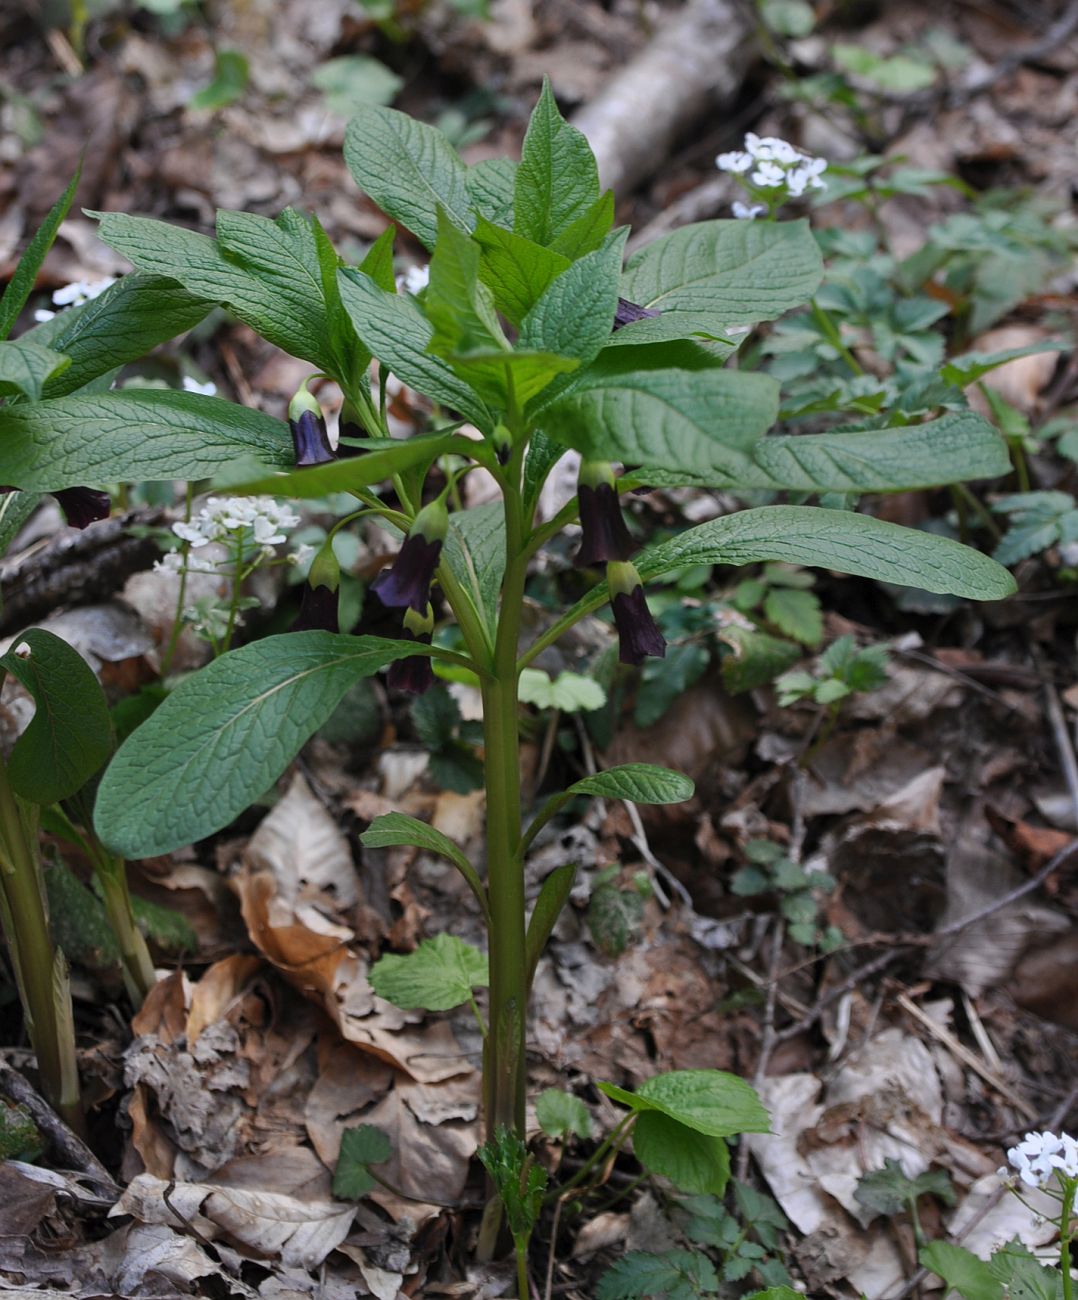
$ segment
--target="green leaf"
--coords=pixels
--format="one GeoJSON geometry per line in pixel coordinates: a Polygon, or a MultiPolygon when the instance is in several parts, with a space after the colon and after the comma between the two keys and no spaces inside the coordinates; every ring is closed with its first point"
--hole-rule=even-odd
{"type": "Polygon", "coordinates": [[[747,1132],[770,1132],[770,1118],[753,1088],[737,1076],[719,1070],[680,1070],[653,1076],[633,1092],[600,1081],[597,1085],[606,1095],[637,1112],[658,1111],[697,1132],[716,1137],[724,1137],[747,1132]]]}
{"type": "Polygon", "coordinates": [[[221,829],[270,788],[306,740],[326,722],[349,687],[399,658],[426,651],[413,642],[315,632],[270,636],[224,655],[181,682],[155,713],[124,742],[103,777],[94,812],[98,835],[109,848],[129,859],[169,852],[221,829]]]}
{"type": "Polygon", "coordinates": [[[607,190],[586,210],[555,237],[551,245],[551,249],[575,261],[600,247],[609,233],[613,224],[615,212],[614,192],[607,190]]]}
{"type": "Polygon", "coordinates": [[[234,494],[268,494],[306,499],[318,499],[335,492],[354,490],[380,482],[417,465],[428,466],[439,456],[455,449],[460,443],[450,435],[434,434],[419,436],[385,445],[388,440],[368,440],[373,449],[345,459],[302,468],[275,475],[265,475],[235,484],[229,482],[228,491],[234,494]]]}
{"type": "Polygon", "coordinates": [[[552,281],[571,266],[570,260],[542,246],[493,224],[481,215],[477,223],[474,237],[481,249],[479,272],[480,280],[492,291],[497,307],[513,324],[518,325],[539,299],[552,281]]]}
{"type": "Polygon", "coordinates": [[[111,753],[113,742],[111,722],[104,694],[93,671],[79,653],[59,637],[40,629],[30,629],[15,639],[7,653],[0,660],[0,666],[18,680],[35,700],[35,714],[15,744],[8,762],[8,776],[15,793],[36,804],[49,805],[73,795],[100,769],[111,753]]]}
{"type": "Polygon", "coordinates": [[[639,349],[608,349],[539,414],[544,432],[593,459],[684,467],[690,474],[735,473],[745,460],[745,454],[773,423],[778,409],[778,385],[768,376],[722,369],[699,349],[686,344],[666,344],[648,350],[652,367],[645,367],[639,349]]]}
{"type": "Polygon", "coordinates": [[[782,1285],[751,1293],[745,1300],[804,1300],[803,1293],[782,1285]]]}
{"type": "Polygon", "coordinates": [[[644,901],[639,891],[632,887],[622,887],[614,880],[602,880],[592,892],[587,911],[587,924],[595,945],[603,955],[609,958],[616,958],[624,952],[636,934],[643,915],[644,901]]]}
{"type": "Polygon", "coordinates": [[[360,841],[365,847],[379,848],[405,845],[419,847],[440,856],[456,866],[468,883],[486,915],[489,909],[485,890],[475,868],[459,847],[443,833],[430,825],[403,813],[395,812],[377,817],[360,837],[360,841]]]}
{"type": "Polygon", "coordinates": [[[575,358],[584,366],[593,361],[610,338],[618,299],[618,282],[625,237],[620,234],[601,248],[582,257],[553,281],[522,321],[519,346],[575,358]]]}
{"type": "Polygon", "coordinates": [[[527,983],[530,987],[540,957],[561,912],[571,893],[577,869],[575,864],[565,864],[552,871],[544,881],[527,926],[526,939],[527,983]]]}
{"type": "Polygon", "coordinates": [[[46,398],[62,397],[81,388],[94,379],[143,356],[159,344],[186,332],[200,322],[212,310],[213,302],[193,296],[172,279],[135,272],[121,278],[93,300],[65,311],[23,337],[39,341],[71,358],[71,366],[49,380],[43,393],[46,398]]]}
{"type": "Polygon", "coordinates": [[[810,299],[822,280],[823,264],[807,220],[777,223],[730,220],[717,220],[685,226],[647,245],[629,260],[622,282],[621,295],[642,306],[663,312],[660,318],[636,322],[617,332],[618,345],[669,338],[683,338],[700,332],[720,338],[728,327],[771,320],[810,299]]]}
{"type": "Polygon", "coordinates": [[[498,599],[505,567],[505,521],[503,504],[499,501],[452,513],[443,557],[459,583],[470,596],[493,639],[496,628],[498,599]]]}
{"type": "Polygon", "coordinates": [[[708,1257],[699,1252],[678,1249],[655,1255],[638,1252],[628,1253],[603,1275],[595,1291],[596,1300],[693,1300],[698,1297],[717,1294],[720,1281],[708,1257]]]}
{"type": "Polygon", "coordinates": [[[923,1194],[933,1194],[952,1206],[955,1202],[955,1194],[948,1174],[943,1170],[927,1171],[914,1177],[906,1175],[899,1161],[887,1156],[882,1168],[866,1173],[859,1181],[854,1193],[855,1200],[875,1213],[890,1216],[902,1211],[923,1194]]]}
{"type": "Polygon", "coordinates": [[[328,109],[347,118],[364,105],[385,105],[390,103],[404,84],[402,78],[377,59],[366,55],[346,55],[323,62],[312,74],[310,80],[325,96],[328,109]]]}
{"type": "Polygon", "coordinates": [[[369,1165],[385,1163],[393,1153],[390,1140],[383,1130],[371,1125],[364,1124],[346,1129],[342,1133],[337,1165],[334,1175],[332,1190],[335,1197],[346,1200],[358,1200],[375,1186],[377,1181],[369,1172],[369,1165]]]}
{"type": "Polygon", "coordinates": [[[474,988],[487,986],[489,979],[486,955],[453,935],[443,933],[424,941],[409,955],[387,954],[372,966],[369,977],[372,988],[377,995],[404,1010],[421,1009],[432,1011],[449,1010],[469,1001],[474,988]]]}
{"type": "Polygon", "coordinates": [[[723,1196],[730,1174],[729,1151],[723,1138],[704,1135],[657,1111],[640,1113],[633,1130],[633,1148],[638,1159],[650,1173],[668,1178],[683,1192],[723,1196]]]}
{"type": "Polygon", "coordinates": [[[35,510],[41,498],[35,494],[16,491],[11,491],[0,495],[0,556],[5,555],[16,535],[35,510]]]}
{"type": "Polygon", "coordinates": [[[533,433],[528,446],[524,469],[524,516],[529,519],[533,518],[544,483],[554,465],[565,455],[565,448],[537,428],[533,433]]]}
{"type": "Polygon", "coordinates": [[[195,110],[215,111],[227,106],[240,98],[246,88],[249,74],[248,60],[241,52],[233,50],[216,50],[215,55],[215,73],[211,82],[190,98],[189,107],[195,110]]]}
{"type": "Polygon", "coordinates": [[[531,704],[541,709],[553,708],[566,712],[589,711],[604,707],[606,701],[606,694],[601,685],[593,679],[564,670],[553,680],[542,670],[527,668],[519,675],[518,698],[522,703],[531,704]]]}
{"type": "Polygon", "coordinates": [[[509,351],[509,346],[498,322],[491,292],[479,280],[481,249],[476,241],[456,228],[444,208],[438,207],[437,244],[430,262],[430,281],[425,295],[424,311],[435,330],[428,345],[431,351],[446,358],[484,351],[509,351]]]}
{"type": "Polygon", "coordinates": [[[358,268],[361,273],[371,278],[380,289],[392,294],[396,294],[396,285],[394,267],[394,245],[397,227],[390,225],[371,245],[358,268]]]}
{"type": "Polygon", "coordinates": [[[352,270],[342,270],[339,275],[341,298],[360,338],[373,355],[404,383],[461,415],[488,434],[493,430],[494,422],[487,408],[468,383],[458,377],[448,362],[427,352],[434,330],[412,297],[384,292],[367,276],[352,270]]]}
{"type": "Polygon", "coordinates": [[[933,85],[937,77],[937,69],[927,59],[901,54],[883,57],[863,46],[837,42],[831,46],[831,54],[837,67],[862,79],[878,90],[902,94],[924,90],[933,85]]]}
{"type": "Polygon", "coordinates": [[[513,200],[517,163],[507,158],[483,159],[468,168],[465,180],[471,199],[477,211],[490,222],[504,229],[511,227],[513,200]]]}
{"type": "Polygon", "coordinates": [[[265,465],[292,465],[294,453],[286,425],[263,414],[214,397],[176,391],[133,389],[92,395],[77,395],[0,409],[0,481],[28,490],[49,491],[90,483],[179,479],[192,480],[209,476],[244,457],[253,457],[265,465]]]}
{"type": "Polygon", "coordinates": [[[521,1138],[511,1129],[499,1125],[492,1137],[479,1147],[477,1154],[494,1183],[506,1213],[506,1219],[518,1251],[523,1251],[542,1210],[547,1180],[546,1171],[528,1152],[521,1138]]]}
{"type": "Polygon", "coordinates": [[[987,1263],[963,1248],[940,1241],[932,1241],[920,1249],[919,1260],[922,1266],[943,1278],[948,1287],[956,1291],[965,1300],[1003,1300],[1003,1284],[994,1276],[987,1263]]]}
{"type": "Polygon", "coordinates": [[[634,763],[609,768],[577,781],[565,792],[567,796],[586,794],[598,797],[623,799],[642,804],[669,804],[685,801],[693,796],[694,784],[691,779],[678,772],[652,764],[634,763]]]}
{"type": "Polygon", "coordinates": [[[940,368],[940,377],[946,382],[960,388],[965,388],[992,370],[1019,358],[1049,352],[1058,352],[1066,350],[1066,345],[1058,341],[1047,341],[993,352],[973,351],[951,358],[940,368]]]}
{"type": "Polygon", "coordinates": [[[514,196],[514,232],[548,248],[591,209],[600,196],[597,164],[587,140],[580,131],[566,123],[558,110],[549,81],[545,80],[539,100],[531,116],[523,144],[521,160],[516,173],[514,196]]]}
{"type": "Polygon", "coordinates": [[[1059,1268],[1047,1268],[1039,1262],[1024,1245],[1015,1238],[994,1253],[988,1265],[992,1272],[1003,1284],[1008,1300],[1063,1300],[1063,1279],[1059,1268]]]}
{"type": "Polygon", "coordinates": [[[0,340],[7,339],[32,292],[40,269],[62,223],[68,214],[81,178],[81,162],[75,174],[62,195],[52,207],[19,260],[0,298],[0,340]]]}
{"type": "MultiPolygon", "coordinates": [[[[250,269],[229,257],[213,238],[156,220],[116,213],[89,213],[99,219],[99,238],[133,262],[139,269],[179,281],[194,297],[218,303],[277,347],[328,370],[334,362],[329,352],[320,278],[316,293],[301,293],[296,285],[282,297],[281,276],[261,272],[257,257],[250,269]]],[[[246,214],[219,213],[217,219],[233,231],[228,218],[237,217],[241,222],[246,214]]],[[[254,217],[250,220],[272,228],[275,223],[254,217]]],[[[298,252],[294,247],[287,258],[295,266],[298,252]]],[[[281,241],[286,245],[289,241],[282,232],[281,241]]]]}
{"type": "Polygon", "coordinates": [[[347,127],[344,150],[345,161],[355,181],[386,214],[412,232],[429,250],[434,248],[437,231],[437,213],[440,205],[458,230],[467,233],[473,225],[471,196],[467,184],[467,169],[443,133],[396,110],[374,105],[362,107],[347,127]]]}
{"type": "Polygon", "coordinates": [[[19,392],[31,400],[40,399],[46,380],[70,366],[70,358],[25,338],[14,341],[0,342],[0,397],[19,392]]]}
{"type": "Polygon", "coordinates": [[[768,591],[763,608],[764,615],[779,631],[809,647],[817,646],[823,638],[823,619],[819,599],[813,592],[794,588],[774,587],[768,591]]]}
{"type": "Polygon", "coordinates": [[[587,1139],[591,1137],[592,1129],[591,1117],[584,1103],[576,1096],[555,1088],[547,1088],[535,1098],[535,1109],[537,1121],[545,1134],[553,1139],[563,1139],[574,1135],[587,1139]]]}

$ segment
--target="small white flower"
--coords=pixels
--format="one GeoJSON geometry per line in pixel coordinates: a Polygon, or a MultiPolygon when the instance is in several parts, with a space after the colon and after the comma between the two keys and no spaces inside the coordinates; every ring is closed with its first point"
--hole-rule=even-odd
{"type": "Polygon", "coordinates": [[[36,323],[43,323],[56,317],[56,313],[47,309],[36,309],[32,315],[36,323]]]}
{"type": "Polygon", "coordinates": [[[1078,1142],[1068,1134],[1057,1135],[1048,1131],[1034,1132],[1026,1133],[1021,1143],[1007,1151],[1008,1161],[1017,1172],[1022,1182],[1031,1187],[1045,1187],[1054,1180],[1057,1171],[1070,1179],[1078,1179],[1078,1142]]]}
{"type": "Polygon", "coordinates": [[[811,178],[804,167],[795,167],[786,173],[785,180],[788,192],[793,197],[801,197],[811,178]]]}
{"type": "Polygon", "coordinates": [[[749,205],[735,199],[732,204],[732,213],[735,218],[741,220],[753,220],[758,216],[766,212],[766,205],[758,204],[749,205]]]}
{"type": "Polygon", "coordinates": [[[205,383],[201,383],[189,375],[184,375],[182,382],[182,387],[184,391],[207,396],[215,396],[217,392],[216,384],[211,381],[205,383]]]}
{"type": "Polygon", "coordinates": [[[116,277],[105,277],[95,281],[75,281],[55,291],[52,296],[53,304],[59,306],[80,305],[99,296],[116,281],[116,277]]]}
{"type": "Polygon", "coordinates": [[[153,572],[179,573],[183,566],[183,557],[181,553],[177,551],[168,553],[154,563],[153,568],[153,572]]]}
{"type": "Polygon", "coordinates": [[[773,188],[781,186],[785,179],[786,174],[781,166],[776,163],[768,161],[762,161],[750,177],[753,184],[761,188],[773,188]]]}
{"type": "Polygon", "coordinates": [[[187,542],[193,547],[197,548],[208,544],[211,539],[205,535],[197,521],[190,523],[183,521],[178,521],[172,524],[172,531],[182,540],[187,542]]]}
{"type": "Polygon", "coordinates": [[[400,279],[400,283],[407,292],[413,295],[417,295],[429,285],[430,273],[429,264],[427,265],[409,267],[400,279]]]}
{"type": "Polygon", "coordinates": [[[315,553],[315,546],[305,543],[301,543],[288,557],[288,563],[297,567],[300,567],[308,563],[315,553]]]}
{"type": "Polygon", "coordinates": [[[740,174],[748,171],[754,165],[754,158],[750,153],[742,151],[732,151],[720,154],[716,159],[716,165],[718,169],[729,173],[740,174]]]}
{"type": "Polygon", "coordinates": [[[276,522],[265,516],[257,516],[253,523],[254,540],[265,549],[284,542],[286,538],[285,533],[277,531],[276,522]]]}

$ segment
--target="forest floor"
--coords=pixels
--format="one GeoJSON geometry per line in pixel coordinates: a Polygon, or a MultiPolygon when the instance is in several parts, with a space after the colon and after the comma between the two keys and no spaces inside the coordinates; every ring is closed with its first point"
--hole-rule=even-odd
{"type": "MultiPolygon", "coordinates": [[[[523,752],[527,789],[619,761],[657,761],[693,776],[698,793],[688,804],[652,810],[609,802],[557,827],[528,860],[529,890],[564,860],[581,864],[578,886],[538,972],[530,1030],[530,1088],[573,1091],[604,1130],[616,1112],[594,1083],[637,1084],[660,1069],[719,1068],[753,1080],[772,1113],[774,1135],[742,1141],[732,1155],[745,1231],[811,1295],[903,1297],[921,1286],[912,1219],[858,1199],[860,1178],[899,1158],[909,1174],[942,1170],[945,1192],[920,1200],[922,1230],[979,1249],[1014,1237],[1041,1248],[1054,1231],[998,1185],[1004,1150],[1030,1129],[1078,1129],[1078,684],[1073,557],[1050,545],[1016,563],[1020,594],[996,606],[916,602],[864,580],[818,575],[822,638],[888,647],[885,683],[850,695],[839,710],[804,702],[781,708],[769,686],[731,694],[719,657],[667,660],[642,696],[625,682],[600,726],[578,714],[531,711],[523,752]],[[780,846],[781,864],[749,861],[759,840],[780,846]]],[[[403,1013],[373,997],[364,976],[371,960],[445,929],[476,942],[481,930],[471,895],[449,867],[413,849],[365,850],[357,838],[376,815],[398,809],[431,822],[480,860],[484,795],[469,786],[467,740],[452,740],[459,763],[431,764],[423,740],[435,724],[377,686],[308,745],[277,794],[213,841],[130,867],[134,892],[184,919],[154,932],[161,980],[134,1014],[109,951],[79,903],[52,902],[68,937],[94,1164],[47,1148],[37,1164],[0,1162],[0,1287],[80,1296],[489,1297],[512,1293],[512,1271],[470,1261],[483,1180],[476,1164],[480,1043],[470,1014],[403,1013]],[[357,1204],[333,1199],[329,1184],[344,1129],[374,1123],[393,1139],[387,1178],[413,1201],[379,1190],[357,1204]]],[[[85,155],[78,200],[44,269],[41,293],[128,270],[80,210],[138,212],[210,232],[218,207],[275,216],[289,205],[316,212],[344,257],[357,258],[386,220],[356,189],[341,155],[351,96],[379,96],[452,134],[468,161],[516,152],[544,75],[568,116],[599,101],[605,86],[684,12],[652,0],[494,0],[485,19],[446,4],[402,3],[390,24],[352,0],[222,0],[202,6],[94,5],[81,52],[45,2],[0,11],[0,279],[85,155]],[[247,78],[229,90],[227,51],[243,51],[247,78]],[[192,97],[212,84],[217,105],[192,107],[192,97]]],[[[640,242],[685,222],[727,215],[737,188],[713,163],[748,131],[780,136],[836,163],[881,153],[964,181],[883,201],[873,217],[898,255],[915,253],[929,228],[993,189],[1059,212],[1074,202],[1078,107],[1078,12],[1049,3],[818,4],[813,32],[749,40],[737,77],[619,196],[618,217],[640,242]],[[913,62],[890,81],[850,72],[853,102],[835,84],[838,45],[913,62]]],[[[6,632],[40,619],[87,654],[114,699],[156,679],[176,595],[150,566],[159,551],[111,524],[76,535],[46,509],[29,524],[2,564],[6,632]]],[[[666,1251],[685,1242],[670,1196],[622,1156],[589,1213],[543,1222],[531,1262],[536,1296],[587,1297],[622,1250],[666,1251]]],[[[1026,356],[988,377],[1031,432],[1078,410],[1072,338],[1078,312],[1073,265],[1045,276],[969,344],[984,351],[1062,338],[1072,351],[1026,356]]],[[[181,370],[277,417],[310,368],[218,314],[146,369],[172,382],[181,370]]],[[[726,503],[711,491],[657,490],[631,507],[644,535],[714,516],[726,503]]],[[[32,1066],[14,992],[0,971],[0,1057],[17,1071],[32,1066]]],[[[1071,492],[1075,463],[1030,442],[1033,486],[1071,492]]],[[[884,517],[917,523],[951,508],[945,492],[881,500],[884,517]]],[[[575,667],[610,636],[597,622],[548,671],[575,667]]],[[[545,1161],[572,1170],[588,1146],[539,1141],[545,1161]]],[[[864,210],[821,208],[821,225],[866,229],[864,210]]],[[[449,732],[476,717],[477,699],[454,687],[449,732]]],[[[384,559],[384,535],[356,554],[355,574],[368,578],[384,559]]],[[[266,584],[255,629],[296,593],[266,584]]],[[[728,600],[742,576],[729,571],[692,601],[728,600]]],[[[159,525],[168,503],[132,499],[136,524],[159,525]]],[[[176,668],[196,664],[206,647],[185,634],[176,668]]],[[[641,118],[671,85],[639,85],[641,118]]],[[[405,391],[393,403],[403,427],[417,416],[405,391]]],[[[0,727],[19,725],[7,685],[0,727]]],[[[538,576],[556,587],[564,555],[538,576]]]]}

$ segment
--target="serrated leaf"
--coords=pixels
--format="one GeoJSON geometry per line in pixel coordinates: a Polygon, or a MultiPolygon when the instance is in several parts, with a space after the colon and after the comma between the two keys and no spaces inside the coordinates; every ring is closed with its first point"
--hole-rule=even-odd
{"type": "Polygon", "coordinates": [[[890,1215],[898,1213],[923,1194],[932,1194],[953,1205],[956,1197],[948,1174],[942,1170],[930,1171],[911,1177],[905,1173],[899,1161],[887,1156],[882,1168],[868,1172],[860,1179],[854,1192],[854,1199],[877,1214],[890,1215]]]}
{"type": "Polygon", "coordinates": [[[552,241],[551,248],[574,261],[600,247],[610,231],[614,221],[615,207],[614,193],[607,189],[593,204],[561,231],[552,241]]]}
{"type": "Polygon", "coordinates": [[[493,430],[494,422],[485,405],[468,383],[458,377],[449,363],[427,352],[434,329],[412,298],[383,291],[367,276],[346,268],[338,274],[341,298],[360,338],[369,351],[404,383],[463,416],[487,434],[493,430]]]}
{"type": "Polygon", "coordinates": [[[663,313],[659,318],[630,324],[618,332],[619,345],[662,338],[684,338],[701,332],[720,337],[728,327],[773,319],[808,300],[820,284],[824,266],[807,221],[771,223],[730,220],[717,220],[685,226],[647,245],[629,260],[622,282],[621,295],[639,305],[663,313]]]}
{"type": "Polygon", "coordinates": [[[940,1241],[932,1241],[920,1249],[919,1258],[921,1265],[942,1278],[949,1288],[953,1289],[965,1300],[1002,1300],[1004,1292],[1001,1281],[994,1276],[987,1263],[961,1247],[940,1241]]]}
{"type": "Polygon", "coordinates": [[[641,804],[665,804],[681,802],[691,798],[695,787],[691,779],[680,773],[652,764],[634,763],[609,768],[577,781],[565,792],[567,796],[586,794],[598,797],[624,799],[641,804]]]}
{"type": "Polygon", "coordinates": [[[474,867],[461,849],[443,833],[427,823],[402,813],[394,812],[376,818],[360,837],[360,842],[367,847],[377,848],[406,845],[419,847],[436,854],[455,865],[468,883],[484,911],[489,912],[486,892],[474,867]]]}
{"type": "Polygon", "coordinates": [[[716,471],[735,474],[745,460],[745,454],[773,423],[778,409],[778,385],[767,375],[725,370],[692,344],[664,344],[648,350],[623,348],[607,349],[571,382],[565,391],[540,410],[539,420],[546,433],[590,458],[635,464],[680,466],[692,474],[706,475],[716,471]]]}
{"type": "Polygon", "coordinates": [[[619,273],[625,238],[618,235],[601,248],[582,257],[554,279],[523,320],[520,335],[520,346],[574,358],[584,366],[594,360],[610,337],[617,305],[619,273]]]}
{"type": "Polygon", "coordinates": [[[482,281],[493,292],[498,309],[514,324],[518,326],[555,278],[571,266],[569,259],[521,236],[503,229],[480,216],[477,223],[474,238],[481,248],[479,273],[482,281]]]}
{"type": "Polygon", "coordinates": [[[693,1300],[697,1297],[716,1294],[719,1287],[718,1277],[709,1259],[701,1253],[687,1250],[672,1250],[660,1255],[629,1252],[602,1276],[595,1291],[596,1300],[693,1300]]]}
{"type": "Polygon", "coordinates": [[[819,600],[813,592],[786,587],[772,587],[765,598],[763,609],[765,618],[787,636],[807,646],[815,647],[823,638],[823,618],[819,600]]]}
{"type": "Polygon", "coordinates": [[[652,1076],[633,1092],[600,1081],[597,1085],[606,1095],[638,1112],[659,1111],[696,1132],[718,1137],[726,1137],[745,1132],[770,1132],[770,1118],[753,1088],[737,1076],[719,1070],[679,1070],[652,1076]]]}
{"type": "Polygon", "coordinates": [[[113,746],[112,724],[103,691],[91,668],[77,651],[56,635],[41,629],[30,629],[17,637],[0,661],[0,666],[18,680],[34,699],[35,714],[15,744],[8,760],[8,775],[13,790],[24,799],[47,806],[75,794],[107,761],[113,746]]]}
{"type": "Polygon", "coordinates": [[[514,232],[548,248],[582,216],[588,213],[600,196],[597,164],[584,134],[564,121],[558,109],[549,82],[545,80],[540,97],[531,116],[522,147],[521,160],[516,172],[514,195],[514,232]]]}
{"type": "Polygon", "coordinates": [[[535,1109],[537,1121],[545,1134],[553,1139],[563,1139],[574,1135],[587,1139],[591,1137],[592,1129],[591,1117],[584,1103],[576,1096],[555,1088],[547,1088],[535,1098],[535,1109]]]}
{"type": "Polygon", "coordinates": [[[472,198],[467,185],[467,168],[442,132],[399,111],[374,105],[361,108],[347,127],[344,149],[345,161],[356,183],[385,213],[413,233],[428,250],[435,248],[438,209],[441,205],[456,228],[466,233],[473,227],[472,198]]]}
{"type": "Polygon", "coordinates": [[[14,341],[0,342],[0,397],[20,393],[31,400],[40,398],[47,380],[71,365],[70,358],[24,337],[14,341]]]}
{"type": "Polygon", "coordinates": [[[377,1181],[369,1172],[369,1165],[383,1163],[391,1157],[392,1149],[390,1141],[384,1131],[372,1125],[367,1124],[345,1129],[342,1133],[337,1165],[334,1175],[332,1190],[335,1197],[348,1200],[357,1200],[373,1188],[377,1181]]]}
{"type": "Polygon", "coordinates": [[[638,1160],[651,1173],[668,1178],[683,1192],[723,1196],[730,1174],[729,1151],[723,1138],[704,1135],[657,1111],[640,1113],[633,1129],[633,1148],[638,1160]]]}
{"type": "Polygon", "coordinates": [[[544,881],[527,925],[525,946],[527,966],[527,986],[531,985],[539,959],[561,912],[571,893],[577,870],[575,864],[566,864],[555,869],[544,881]]]}
{"type": "Polygon", "coordinates": [[[28,490],[49,491],[90,483],[179,479],[192,480],[209,476],[244,457],[253,457],[266,465],[290,466],[295,456],[286,425],[265,415],[215,397],[176,391],[133,389],[92,395],[74,395],[0,410],[0,481],[28,490]]]}
{"type": "Polygon", "coordinates": [[[0,298],[0,340],[7,339],[32,292],[40,269],[62,223],[68,214],[81,178],[81,162],[62,195],[51,208],[20,258],[0,298]]]}
{"type": "Polygon", "coordinates": [[[423,940],[414,952],[407,955],[387,954],[373,965],[368,976],[376,994],[404,1010],[419,1009],[434,1011],[449,1010],[470,1000],[474,988],[487,986],[489,979],[486,955],[452,935],[443,933],[432,939],[423,940]]]}
{"type": "Polygon", "coordinates": [[[399,658],[425,651],[414,642],[313,632],[269,636],[220,657],[185,680],[121,746],[101,781],[95,808],[95,824],[102,843],[126,858],[138,858],[171,851],[223,828],[273,784],[306,740],[325,723],[349,687],[399,658]]]}

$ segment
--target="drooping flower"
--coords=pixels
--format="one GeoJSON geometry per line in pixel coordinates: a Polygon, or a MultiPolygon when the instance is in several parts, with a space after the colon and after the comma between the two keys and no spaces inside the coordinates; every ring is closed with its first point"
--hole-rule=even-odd
{"type": "Polygon", "coordinates": [[[1026,1134],[1021,1142],[1007,1151],[1008,1161],[1017,1172],[1022,1182],[1031,1187],[1044,1188],[1055,1182],[1057,1173],[1068,1179],[1078,1179],[1078,1140],[1065,1133],[1057,1135],[1049,1131],[1038,1132],[1034,1131],[1026,1134]]]}
{"type": "Polygon", "coordinates": [[[332,537],[328,537],[311,564],[301,598],[300,610],[289,631],[322,630],[335,633],[340,631],[339,620],[339,600],[340,566],[333,549],[332,537]]]}
{"type": "Polygon", "coordinates": [[[580,521],[583,532],[581,544],[572,562],[576,568],[593,567],[612,561],[627,561],[638,548],[627,528],[621,507],[612,469],[608,462],[584,461],[580,467],[578,478],[578,493],[580,521]]]}
{"type": "Polygon", "coordinates": [[[300,386],[289,404],[289,426],[292,435],[296,467],[306,467],[325,463],[335,460],[336,456],[330,444],[325,422],[319,403],[306,389],[306,379],[300,386]]]}
{"type": "Polygon", "coordinates": [[[731,206],[732,213],[735,219],[744,220],[753,220],[758,216],[766,213],[766,206],[761,204],[748,205],[738,200],[734,200],[731,206]]]}
{"type": "Polygon", "coordinates": [[[391,567],[380,574],[370,586],[384,606],[407,607],[419,613],[425,611],[430,599],[430,589],[439,561],[448,526],[448,513],[442,499],[438,498],[418,513],[400,550],[391,567]]]}
{"type": "Polygon", "coordinates": [[[369,437],[368,432],[360,421],[358,414],[350,401],[346,397],[341,408],[339,418],[339,432],[340,438],[346,438],[363,439],[369,437]]]}
{"type": "Polygon", "coordinates": [[[61,506],[68,524],[82,530],[94,522],[108,518],[111,510],[111,499],[107,493],[86,487],[79,486],[57,491],[52,494],[61,506]]]}
{"type": "Polygon", "coordinates": [[[616,309],[613,327],[615,331],[627,325],[643,319],[655,318],[662,314],[659,310],[646,308],[623,298],[619,297],[616,309]]]}
{"type": "Polygon", "coordinates": [[[611,606],[619,637],[619,662],[639,666],[647,656],[665,657],[666,643],[648,608],[640,578],[635,566],[628,562],[612,562],[607,564],[607,577],[611,598],[611,606]]]}
{"type": "MultiPolygon", "coordinates": [[[[390,663],[387,673],[387,683],[390,689],[413,695],[420,695],[426,692],[435,681],[430,655],[411,655],[390,663]]],[[[405,612],[400,637],[405,640],[410,640],[427,645],[431,644],[434,626],[433,607],[428,603],[424,611],[418,612],[411,608],[405,612]]]]}

